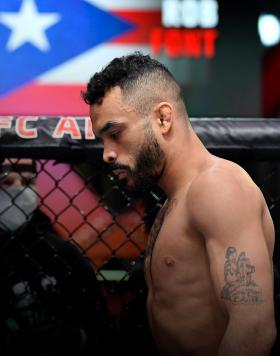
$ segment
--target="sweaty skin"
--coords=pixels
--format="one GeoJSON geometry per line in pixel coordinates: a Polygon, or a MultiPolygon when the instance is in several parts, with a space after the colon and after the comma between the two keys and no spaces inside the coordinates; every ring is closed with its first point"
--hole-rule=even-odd
{"type": "Polygon", "coordinates": [[[262,193],[245,171],[235,163],[214,156],[208,152],[195,133],[180,107],[175,103],[164,101],[155,105],[144,119],[138,112],[126,104],[120,87],[115,87],[106,94],[101,104],[92,105],[90,112],[95,134],[103,140],[104,146],[103,159],[108,163],[130,167],[130,170],[122,169],[115,172],[121,180],[125,175],[128,186],[133,187],[134,181],[133,176],[128,172],[135,170],[137,159],[141,150],[156,153],[154,142],[158,143],[162,153],[158,163],[154,164],[153,174],[157,175],[159,185],[165,192],[168,198],[155,221],[150,236],[146,251],[145,274],[148,287],[147,310],[153,336],[162,355],[179,356],[268,356],[274,342],[276,333],[274,316],[272,255],[274,247],[274,229],[271,217],[262,193]],[[147,121],[151,126],[147,132],[147,121]]]}
{"type": "MultiPolygon", "coordinates": [[[[150,238],[146,253],[145,274],[149,290],[147,308],[153,334],[159,348],[164,355],[193,355],[210,356],[220,354],[226,356],[228,353],[217,353],[229,322],[229,316],[223,303],[234,304],[229,298],[223,302],[221,295],[223,287],[227,285],[228,274],[227,269],[229,263],[225,255],[232,242],[231,235],[237,248],[243,239],[250,238],[244,249],[252,259],[252,264],[256,263],[254,241],[261,243],[269,259],[263,262],[267,280],[262,281],[262,271],[252,272],[257,282],[253,287],[261,296],[257,301],[248,301],[248,290],[246,300],[238,306],[241,312],[253,314],[257,307],[259,313],[272,308],[271,301],[272,268],[271,264],[274,242],[274,230],[270,214],[261,193],[246,173],[234,163],[212,156],[195,179],[181,189],[179,193],[167,201],[159,213],[150,234],[150,238]],[[206,235],[199,227],[199,221],[211,225],[223,241],[216,256],[217,266],[208,259],[217,247],[211,247],[211,237],[206,235]],[[246,234],[246,220],[249,225],[251,219],[258,221],[257,228],[248,229],[248,238],[246,234]],[[217,231],[222,228],[223,222],[219,219],[231,220],[232,224],[225,223],[225,228],[232,228],[232,231],[217,231]],[[244,224],[244,229],[239,230],[234,224],[244,224]],[[235,199],[237,193],[242,194],[243,200],[235,199]],[[210,215],[203,217],[204,211],[210,215]],[[212,201],[206,200],[208,194],[212,201]],[[213,215],[209,209],[216,210],[213,215]],[[240,208],[244,214],[240,217],[240,208]],[[264,305],[270,300],[269,306],[264,305]],[[224,204],[224,198],[229,205],[224,204]],[[204,208],[199,204],[205,204],[204,208]]],[[[246,294],[246,286],[239,285],[238,291],[242,290],[246,294]]],[[[235,283],[238,275],[234,269],[232,275],[235,283]]],[[[238,355],[240,345],[236,345],[235,350],[238,355]]],[[[262,351],[261,355],[269,354],[262,351]]]]}

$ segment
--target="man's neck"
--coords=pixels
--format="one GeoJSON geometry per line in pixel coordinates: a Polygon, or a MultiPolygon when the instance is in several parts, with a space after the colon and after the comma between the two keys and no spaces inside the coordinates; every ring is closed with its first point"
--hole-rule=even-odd
{"type": "Polygon", "coordinates": [[[191,133],[185,140],[179,140],[174,143],[174,149],[166,154],[166,160],[163,174],[159,182],[159,185],[163,191],[167,194],[168,198],[172,198],[178,194],[182,190],[186,189],[194,178],[203,171],[212,159],[212,155],[205,148],[195,133],[191,133]]]}

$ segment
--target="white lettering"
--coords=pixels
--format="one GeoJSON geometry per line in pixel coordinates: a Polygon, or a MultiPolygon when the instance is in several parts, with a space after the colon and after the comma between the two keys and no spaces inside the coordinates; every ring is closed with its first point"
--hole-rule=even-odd
{"type": "Polygon", "coordinates": [[[0,129],[4,128],[5,129],[10,129],[11,127],[13,118],[11,117],[0,117],[0,129]]]}
{"type": "Polygon", "coordinates": [[[165,27],[173,27],[177,28],[181,27],[188,28],[202,27],[203,28],[213,28],[217,26],[219,21],[218,6],[217,0],[163,0],[162,5],[162,25],[165,27]]]}
{"type": "Polygon", "coordinates": [[[16,125],[15,130],[18,136],[25,139],[30,139],[37,138],[38,136],[37,129],[35,128],[27,128],[27,124],[29,121],[33,121],[33,122],[38,120],[38,117],[18,117],[18,119],[16,121],[16,125]]]}

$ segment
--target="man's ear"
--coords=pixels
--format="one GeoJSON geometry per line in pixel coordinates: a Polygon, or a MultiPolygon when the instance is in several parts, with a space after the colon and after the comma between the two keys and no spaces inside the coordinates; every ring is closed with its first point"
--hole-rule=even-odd
{"type": "Polygon", "coordinates": [[[157,124],[163,134],[165,134],[169,132],[171,128],[172,124],[173,112],[173,108],[171,104],[167,102],[161,102],[156,106],[154,110],[156,119],[157,120],[157,124]]]}

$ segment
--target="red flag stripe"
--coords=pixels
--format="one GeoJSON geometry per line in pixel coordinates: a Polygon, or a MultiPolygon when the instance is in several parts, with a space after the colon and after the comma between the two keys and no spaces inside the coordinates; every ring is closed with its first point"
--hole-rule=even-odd
{"type": "Polygon", "coordinates": [[[124,10],[118,11],[111,12],[136,26],[136,28],[128,33],[121,36],[116,39],[112,40],[111,43],[126,44],[136,43],[141,44],[146,44],[150,43],[150,36],[151,30],[161,24],[161,11],[135,11],[124,10]]]}

